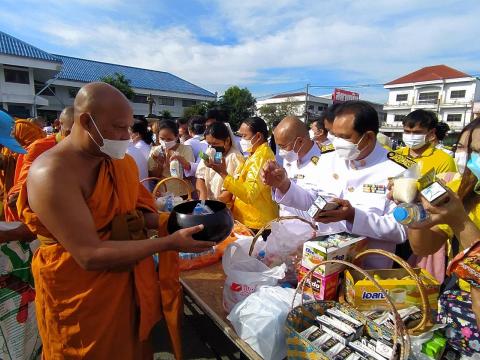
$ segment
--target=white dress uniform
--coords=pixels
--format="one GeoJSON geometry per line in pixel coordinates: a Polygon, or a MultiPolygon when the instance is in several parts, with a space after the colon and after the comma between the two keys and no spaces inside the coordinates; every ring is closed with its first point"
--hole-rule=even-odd
{"type": "MultiPolygon", "coordinates": [[[[412,165],[412,161],[398,154],[390,153],[377,143],[373,151],[366,158],[359,161],[347,161],[337,158],[335,151],[322,154],[315,168],[315,175],[310,175],[301,185],[292,181],[288,191],[284,195],[276,188],[275,195],[275,200],[282,205],[297,209],[296,214],[311,219],[307,211],[318,195],[341,198],[349,201],[355,210],[354,223],[344,221],[328,224],[316,223],[319,227],[319,232],[325,234],[343,232],[369,237],[369,248],[378,248],[393,252],[397,244],[405,242],[407,237],[404,226],[396,222],[391,214],[396,205],[386,197],[387,193],[388,178],[396,176],[412,165]]],[[[382,256],[368,255],[364,261],[365,268],[391,268],[392,261],[382,256]]]]}
{"type": "MultiPolygon", "coordinates": [[[[311,190],[311,184],[315,182],[313,178],[317,176],[316,168],[321,155],[321,151],[317,144],[314,142],[312,147],[306,155],[296,161],[290,162],[283,160],[283,165],[291,182],[296,184],[306,190],[311,190]]],[[[279,212],[280,216],[290,216],[295,215],[311,221],[311,217],[305,217],[303,213],[294,208],[281,204],[280,204],[279,212]]],[[[299,234],[304,228],[311,229],[308,225],[298,220],[289,220],[288,226],[296,228],[301,231],[294,231],[299,234]]]]}

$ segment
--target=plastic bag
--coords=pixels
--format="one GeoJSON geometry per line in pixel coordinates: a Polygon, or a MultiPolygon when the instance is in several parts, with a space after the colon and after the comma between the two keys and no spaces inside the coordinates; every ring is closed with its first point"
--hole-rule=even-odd
{"type": "Polygon", "coordinates": [[[225,285],[223,291],[223,306],[226,311],[230,312],[236,303],[240,302],[254,292],[261,285],[273,286],[277,284],[279,280],[285,276],[285,264],[272,268],[270,268],[255,258],[248,255],[248,250],[244,249],[240,244],[234,242],[226,248],[222,261],[223,268],[226,275],[225,285]]]}
{"type": "Polygon", "coordinates": [[[287,272],[284,281],[296,284],[297,280],[296,271],[298,261],[302,258],[303,244],[314,236],[314,231],[310,226],[299,221],[281,221],[271,223],[271,234],[268,236],[265,249],[265,258],[263,262],[269,267],[273,267],[285,263],[287,267],[287,272]]]}
{"type": "MultiPolygon", "coordinates": [[[[235,306],[227,318],[232,324],[237,334],[253,348],[263,359],[270,360],[280,360],[285,358],[287,354],[286,344],[285,321],[290,309],[295,291],[294,289],[288,289],[277,286],[261,286],[257,291],[235,306]]],[[[300,296],[297,296],[296,302],[300,302],[300,296]]]]}

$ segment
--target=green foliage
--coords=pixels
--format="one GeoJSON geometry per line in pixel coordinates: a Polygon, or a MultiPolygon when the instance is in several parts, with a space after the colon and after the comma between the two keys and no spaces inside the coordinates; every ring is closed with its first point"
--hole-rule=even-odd
{"type": "Polygon", "coordinates": [[[109,75],[102,78],[99,80],[111,85],[116,88],[121,92],[124,94],[127,99],[132,100],[135,94],[133,90],[130,85],[131,81],[128,79],[122,74],[116,72],[112,75],[109,75]]]}
{"type": "Polygon", "coordinates": [[[162,110],[164,111],[160,112],[160,117],[164,119],[172,119],[172,115],[170,111],[168,110],[162,110]]]}
{"type": "Polygon", "coordinates": [[[183,117],[187,119],[193,116],[198,115],[205,116],[208,110],[212,109],[213,108],[218,107],[218,103],[215,101],[207,101],[209,102],[204,102],[198,103],[192,106],[185,108],[183,113],[183,117]]]}
{"type": "Polygon", "coordinates": [[[246,87],[242,89],[237,86],[233,86],[228,88],[220,99],[219,103],[219,107],[224,109],[228,112],[229,116],[229,121],[233,128],[237,129],[243,121],[249,117],[253,116],[255,111],[255,106],[256,100],[251,93],[246,87]]]}
{"type": "Polygon", "coordinates": [[[280,104],[268,104],[263,106],[258,109],[260,115],[267,123],[271,128],[273,124],[277,123],[287,116],[292,115],[296,116],[298,109],[298,105],[289,98],[280,104]]]}

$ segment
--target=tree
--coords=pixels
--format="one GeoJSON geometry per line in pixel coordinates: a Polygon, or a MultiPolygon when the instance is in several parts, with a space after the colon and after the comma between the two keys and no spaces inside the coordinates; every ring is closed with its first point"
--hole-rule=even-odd
{"type": "Polygon", "coordinates": [[[161,118],[166,119],[172,119],[172,115],[170,111],[168,110],[163,110],[160,114],[161,118]]]}
{"type": "Polygon", "coordinates": [[[208,110],[209,110],[218,106],[218,103],[215,101],[210,101],[206,102],[201,102],[189,107],[185,108],[183,113],[183,117],[188,119],[189,118],[193,116],[198,115],[205,116],[208,110]]]}
{"type": "Polygon", "coordinates": [[[245,119],[254,115],[255,107],[256,100],[251,93],[246,87],[242,89],[237,86],[232,86],[226,90],[220,99],[219,106],[225,110],[229,113],[229,117],[230,123],[234,129],[238,129],[240,125],[245,119]]]}
{"type": "Polygon", "coordinates": [[[131,81],[125,77],[125,75],[116,72],[112,75],[109,75],[101,78],[100,81],[102,81],[111,85],[116,88],[121,92],[128,98],[126,99],[132,100],[135,94],[133,90],[130,85],[131,81]]]}
{"type": "Polygon", "coordinates": [[[258,109],[261,117],[271,126],[276,122],[280,121],[287,116],[293,115],[296,116],[298,111],[298,104],[288,97],[285,101],[279,104],[268,104],[263,106],[258,109]]]}

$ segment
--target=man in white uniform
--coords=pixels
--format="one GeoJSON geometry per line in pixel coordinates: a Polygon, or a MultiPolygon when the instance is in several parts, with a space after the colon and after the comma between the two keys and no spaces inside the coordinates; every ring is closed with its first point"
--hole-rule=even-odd
{"type": "MultiPolygon", "coordinates": [[[[360,101],[351,101],[341,105],[336,109],[332,132],[336,136],[333,140],[335,151],[321,155],[315,169],[315,174],[308,178],[303,187],[288,179],[287,172],[273,163],[268,163],[263,170],[262,177],[265,183],[275,188],[275,200],[279,203],[296,209],[298,213],[307,218],[309,217],[307,211],[319,194],[340,205],[337,210],[324,211],[313,220],[318,222],[320,232],[325,234],[344,231],[370,238],[369,248],[380,248],[394,253],[396,244],[406,242],[406,233],[404,227],[395,221],[391,213],[396,205],[387,198],[388,179],[398,175],[413,164],[411,160],[398,154],[390,153],[377,143],[376,138],[379,129],[378,114],[368,103],[360,101]]],[[[382,256],[369,255],[364,261],[365,268],[390,268],[393,262],[382,256]]]]}

